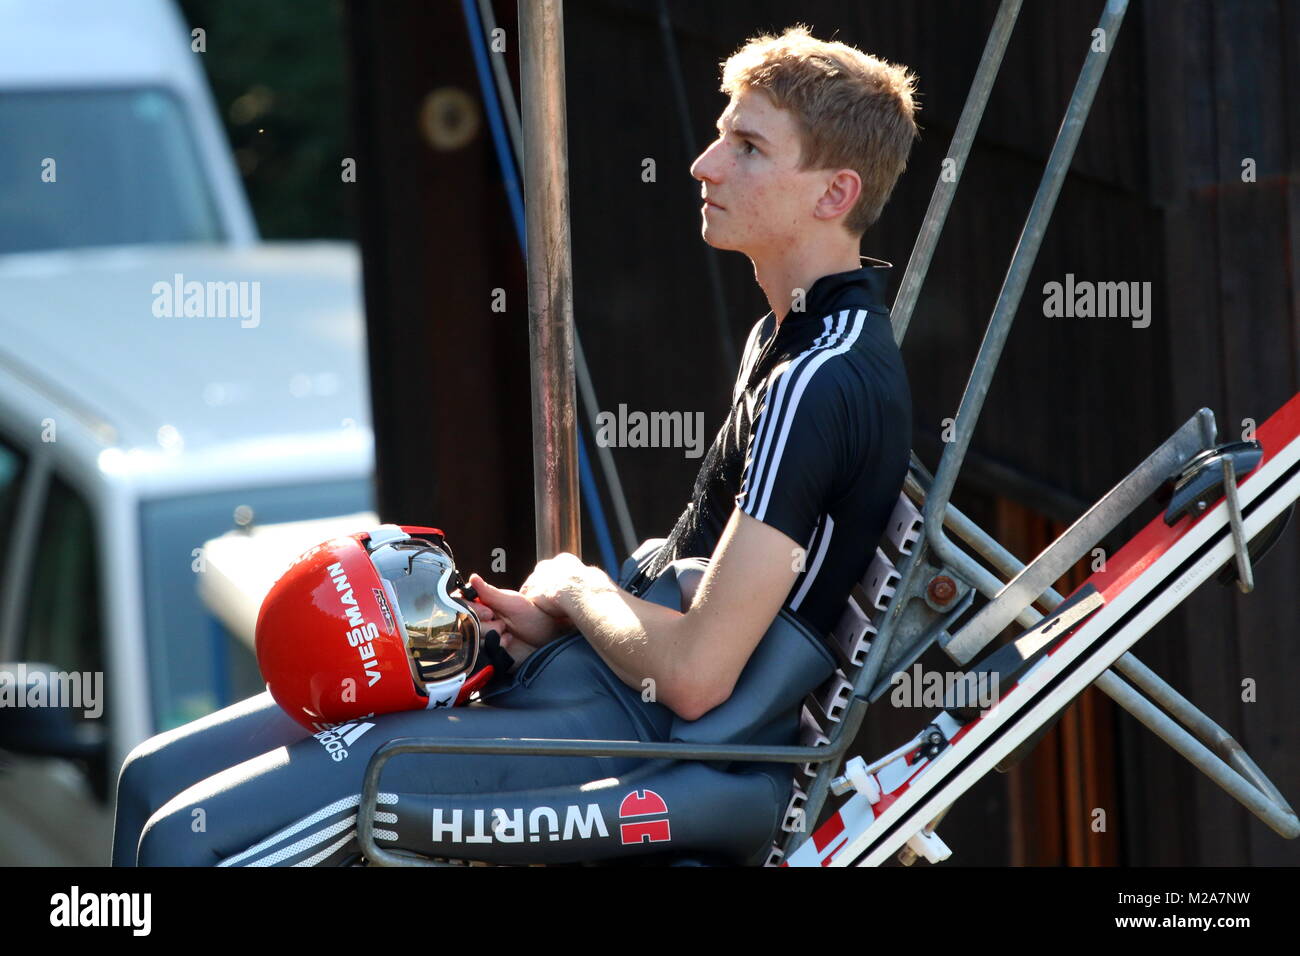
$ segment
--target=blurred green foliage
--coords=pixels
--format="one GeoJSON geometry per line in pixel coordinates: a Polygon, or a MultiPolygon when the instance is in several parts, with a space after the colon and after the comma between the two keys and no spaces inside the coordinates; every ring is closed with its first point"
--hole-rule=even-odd
{"type": "Polygon", "coordinates": [[[269,3],[264,0],[179,0],[180,10],[191,28],[202,27],[206,32],[206,52],[200,55],[264,239],[354,238],[353,184],[341,182],[341,162],[350,154],[346,147],[349,129],[342,0],[297,0],[269,3]]]}

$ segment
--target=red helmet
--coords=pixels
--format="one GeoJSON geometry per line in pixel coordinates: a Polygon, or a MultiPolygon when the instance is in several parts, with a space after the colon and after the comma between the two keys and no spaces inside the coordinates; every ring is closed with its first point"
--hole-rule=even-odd
{"type": "Polygon", "coordinates": [[[472,594],[461,580],[441,530],[385,524],[375,530],[331,539],[305,552],[273,586],[261,605],[255,632],[256,657],[272,697],[293,719],[317,732],[339,722],[400,710],[427,709],[461,704],[493,675],[490,665],[475,672],[480,646],[479,622],[471,604],[448,593],[457,586],[472,594]]]}

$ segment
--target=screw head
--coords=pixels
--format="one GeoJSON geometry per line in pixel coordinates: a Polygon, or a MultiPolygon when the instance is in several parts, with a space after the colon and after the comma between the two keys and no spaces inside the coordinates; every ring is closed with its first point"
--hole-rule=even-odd
{"type": "Polygon", "coordinates": [[[939,605],[946,605],[952,602],[957,594],[957,587],[955,582],[950,576],[940,574],[934,577],[929,583],[927,590],[931,601],[939,605]]]}

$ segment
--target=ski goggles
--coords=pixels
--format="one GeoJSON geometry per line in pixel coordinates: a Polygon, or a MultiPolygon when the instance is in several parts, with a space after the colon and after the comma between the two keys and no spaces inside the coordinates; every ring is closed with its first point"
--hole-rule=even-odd
{"type": "Polygon", "coordinates": [[[372,533],[366,545],[369,557],[380,577],[394,617],[394,624],[407,649],[413,679],[420,691],[432,700],[443,697],[473,672],[480,649],[480,623],[469,601],[451,596],[450,590],[470,591],[461,578],[448,545],[437,529],[409,528],[399,538],[388,529],[372,533]]]}

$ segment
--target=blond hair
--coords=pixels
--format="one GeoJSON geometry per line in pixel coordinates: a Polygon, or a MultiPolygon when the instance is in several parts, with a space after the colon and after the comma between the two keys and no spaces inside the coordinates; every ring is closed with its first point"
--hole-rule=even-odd
{"type": "Polygon", "coordinates": [[[916,77],[903,66],[891,64],[838,41],[819,41],[800,23],[778,36],[764,34],[752,38],[722,64],[721,91],[732,96],[750,88],[764,91],[778,108],[789,110],[795,117],[801,140],[799,171],[850,168],[858,173],[862,181],[862,194],[842,222],[848,232],[860,236],[877,221],[907,163],[913,140],[920,134],[914,117],[920,107],[914,102],[916,77]]]}

